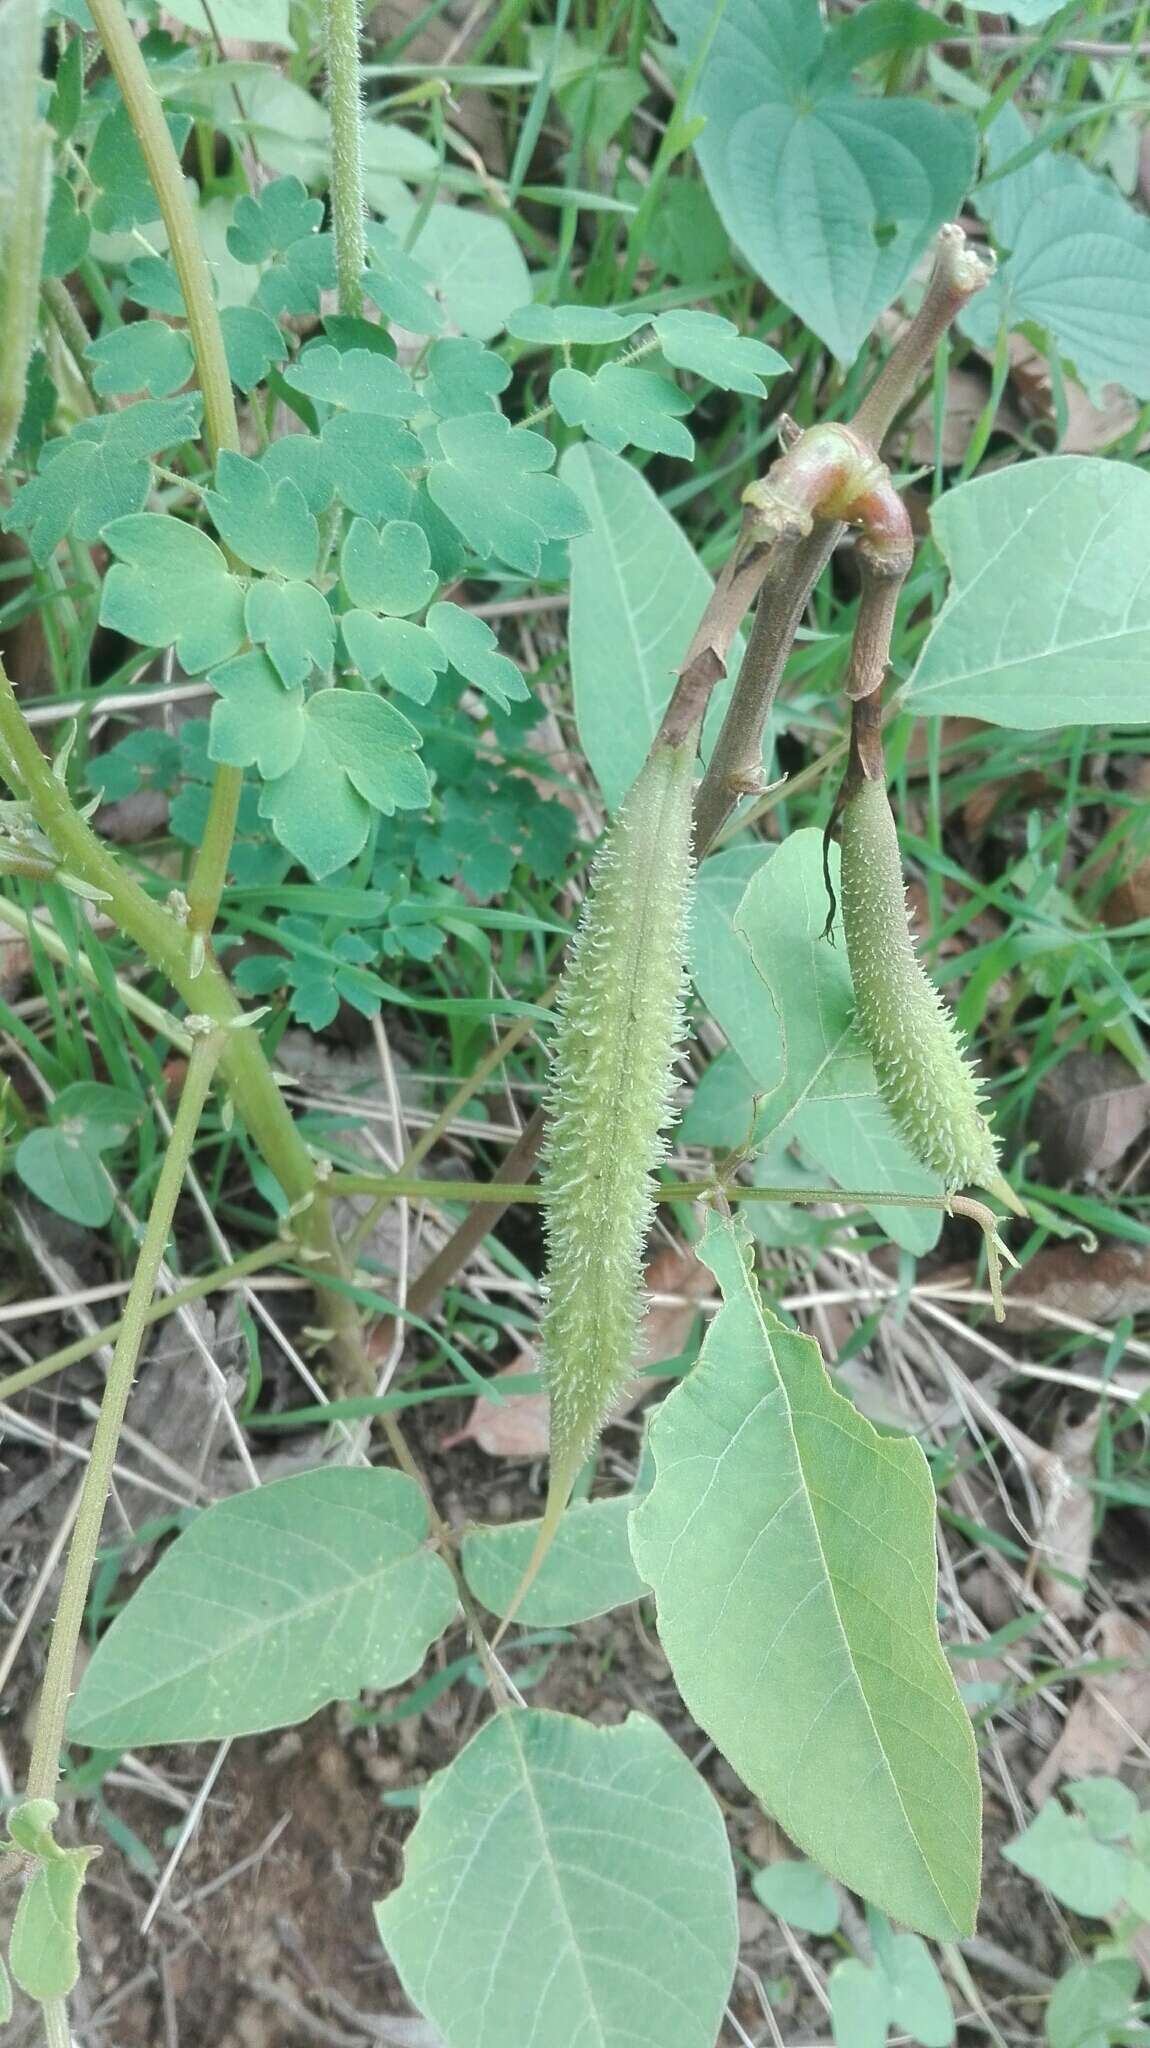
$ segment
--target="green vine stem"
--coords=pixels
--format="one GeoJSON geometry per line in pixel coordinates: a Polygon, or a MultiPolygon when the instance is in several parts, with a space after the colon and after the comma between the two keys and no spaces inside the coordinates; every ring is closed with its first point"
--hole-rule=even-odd
{"type": "Polygon", "coordinates": [[[365,265],[364,204],[362,152],[363,111],[360,68],[360,25],[359,0],[325,0],[326,56],[331,133],[330,200],[335,244],[339,307],[342,314],[359,317],[363,311],[362,275],[365,265]]]}

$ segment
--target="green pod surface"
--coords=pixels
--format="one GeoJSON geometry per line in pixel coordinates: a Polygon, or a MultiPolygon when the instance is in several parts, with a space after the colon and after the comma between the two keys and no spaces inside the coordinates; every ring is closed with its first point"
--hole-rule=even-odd
{"type": "Polygon", "coordinates": [[[551,1399],[551,1517],[560,1511],[628,1373],[643,1307],[642,1251],[653,1217],[653,1170],[666,1151],[675,1053],[682,1033],[686,928],[692,876],[692,793],[695,744],[654,750],[630,791],[596,858],[582,917],[560,985],[547,1108],[549,1120],[542,1181],[548,1257],[547,1304],[542,1327],[542,1368],[551,1399]]]}
{"type": "Polygon", "coordinates": [[[848,797],[843,807],[841,886],[843,925],[856,1002],[856,1023],[875,1069],[880,1094],[915,1158],[942,1178],[948,1193],[976,1184],[1018,1205],[999,1170],[996,1142],[982,1107],[979,1089],[951,1016],[917,956],[909,928],[905,886],[896,827],[884,785],[866,779],[848,797]]]}

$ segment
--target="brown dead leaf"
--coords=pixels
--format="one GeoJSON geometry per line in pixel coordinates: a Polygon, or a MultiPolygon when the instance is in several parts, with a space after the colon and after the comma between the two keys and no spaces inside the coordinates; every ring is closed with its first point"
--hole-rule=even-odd
{"type": "MultiPolygon", "coordinates": [[[[1116,1244],[1091,1254],[1076,1245],[1064,1243],[1043,1248],[1020,1272],[1012,1276],[1005,1297],[1005,1328],[1031,1332],[1051,1326],[1027,1304],[1039,1302],[1046,1308],[1096,1324],[1107,1325],[1150,1309],[1150,1251],[1140,1245],[1116,1244]]],[[[964,1285],[970,1282],[970,1269],[962,1269],[964,1285]]]]}
{"type": "MultiPolygon", "coordinates": [[[[951,369],[948,375],[941,452],[943,466],[950,468],[961,463],[989,397],[989,378],[976,370],[961,367],[951,369]]],[[[914,467],[933,466],[935,459],[934,395],[931,391],[909,418],[909,441],[905,456],[914,467]]],[[[994,421],[994,430],[1016,439],[1021,438],[1025,423],[1009,395],[1004,395],[994,421]]]]}
{"type": "Polygon", "coordinates": [[[1049,1453],[1034,1474],[1044,1506],[1038,1538],[1037,1588],[1044,1603],[1056,1616],[1068,1621],[1080,1618],[1085,1609],[1085,1582],[1091,1559],[1094,1515],[1094,1498],[1083,1482],[1094,1475],[1094,1454],[1098,1431],[1098,1408],[1080,1421],[1071,1421],[1069,1404],[1062,1404],[1049,1453]]]}
{"type": "Polygon", "coordinates": [[[1092,1775],[1114,1775],[1131,1749],[1150,1734],[1150,1633],[1130,1617],[1113,1609],[1102,1615],[1090,1649],[1093,1655],[1105,1661],[1123,1661],[1125,1668],[1085,1681],[1058,1740],[1031,1783],[1030,1791],[1036,1805],[1047,1797],[1061,1778],[1076,1779],[1092,1775]]]}
{"type": "Polygon", "coordinates": [[[1030,1135],[1038,1138],[1041,1175],[1056,1187],[1109,1172],[1150,1129],[1150,1084],[1140,1079],[1121,1055],[1109,1048],[1100,1054],[1076,1051],[1053,1068],[1037,1093],[1030,1135]]]}
{"type": "MultiPolygon", "coordinates": [[[[646,1284],[651,1295],[679,1297],[672,1301],[652,1303],[644,1321],[636,1363],[645,1367],[678,1356],[688,1341],[696,1313],[695,1301],[711,1292],[714,1278],[689,1247],[664,1249],[647,1265],[646,1284]]],[[[471,1441],[492,1457],[532,1459],[547,1455],[549,1436],[549,1399],[542,1393],[511,1397],[501,1402],[483,1398],[476,1401],[464,1427],[441,1440],[441,1449],[471,1441]]],[[[537,1370],[537,1358],[526,1351],[494,1377],[502,1392],[507,1382],[537,1370]]],[[[646,1389],[647,1379],[641,1374],[627,1382],[614,1412],[618,1416],[631,1411],[646,1389]]]]}
{"type": "MultiPolygon", "coordinates": [[[[1104,387],[1101,405],[1094,405],[1081,385],[1068,378],[1064,380],[1067,421],[1065,434],[1059,445],[1059,454],[1095,454],[1128,430],[1138,418],[1138,404],[1114,384],[1104,387]]],[[[1023,416],[1054,424],[1055,414],[1052,383],[1046,358],[1021,335],[1010,336],[1011,384],[1023,416]]]]}

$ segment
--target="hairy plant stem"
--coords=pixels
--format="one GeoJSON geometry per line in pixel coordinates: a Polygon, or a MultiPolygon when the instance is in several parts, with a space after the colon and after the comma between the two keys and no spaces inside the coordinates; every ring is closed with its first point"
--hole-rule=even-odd
{"type": "Polygon", "coordinates": [[[326,61],[332,144],[330,174],[330,202],[335,243],[339,309],[344,315],[361,316],[363,311],[362,275],[365,265],[364,202],[362,154],[363,111],[360,68],[360,0],[325,0],[326,61]]]}

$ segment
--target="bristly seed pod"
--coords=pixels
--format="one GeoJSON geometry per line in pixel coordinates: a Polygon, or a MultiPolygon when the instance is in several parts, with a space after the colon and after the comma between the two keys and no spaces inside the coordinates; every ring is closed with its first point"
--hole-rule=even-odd
{"type": "Polygon", "coordinates": [[[642,1251],[653,1217],[653,1169],[665,1154],[675,1054],[683,1027],[686,923],[692,876],[692,791],[695,742],[654,749],[611,826],[596,860],[582,919],[561,982],[547,1106],[549,1114],[543,1183],[548,1260],[548,1301],[542,1328],[542,1366],[551,1399],[551,1479],[548,1508],[559,1513],[627,1375],[642,1311],[642,1251]]]}
{"type": "Polygon", "coordinates": [[[984,1187],[1017,1211],[1020,1205],[999,1169],[996,1142],[981,1105],[980,1092],[952,1018],[918,958],[909,930],[905,887],[895,822],[883,783],[863,778],[846,798],[842,813],[842,912],[847,951],[855,993],[857,1026],[873,1062],[881,1096],[916,1159],[941,1177],[949,1193],[973,1185],[984,1187]]]}

